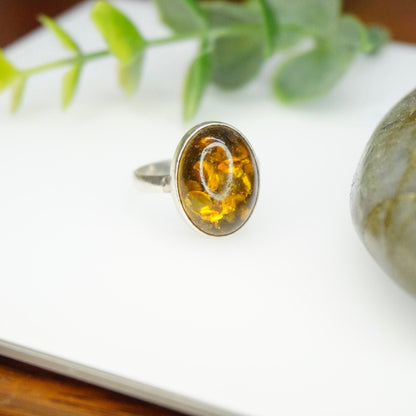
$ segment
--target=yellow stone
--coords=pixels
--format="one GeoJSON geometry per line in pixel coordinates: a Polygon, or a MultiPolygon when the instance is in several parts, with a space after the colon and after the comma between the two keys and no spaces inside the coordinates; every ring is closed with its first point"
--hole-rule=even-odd
{"type": "Polygon", "coordinates": [[[254,155],[246,139],[237,131],[230,126],[212,123],[198,130],[186,142],[179,158],[176,177],[178,196],[186,215],[193,225],[207,234],[218,236],[230,234],[236,231],[248,220],[256,202],[258,190],[258,171],[254,155]]]}

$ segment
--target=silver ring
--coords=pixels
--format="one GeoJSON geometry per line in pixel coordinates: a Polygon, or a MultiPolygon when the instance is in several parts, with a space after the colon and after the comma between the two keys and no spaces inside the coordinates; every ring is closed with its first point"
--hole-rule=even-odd
{"type": "Polygon", "coordinates": [[[157,192],[171,192],[177,207],[189,224],[198,231],[211,236],[223,236],[231,234],[240,229],[250,217],[255,207],[259,191],[259,171],[256,156],[250,144],[244,135],[232,126],[222,122],[205,122],[194,127],[186,133],[179,143],[173,157],[172,161],[162,161],[146,165],[137,169],[135,175],[143,190],[157,192]]]}

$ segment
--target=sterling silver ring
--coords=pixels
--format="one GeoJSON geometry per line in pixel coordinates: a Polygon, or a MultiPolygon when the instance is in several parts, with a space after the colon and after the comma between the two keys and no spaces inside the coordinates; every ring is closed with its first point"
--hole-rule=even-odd
{"type": "Polygon", "coordinates": [[[259,191],[259,173],[257,159],[251,146],[243,134],[233,127],[223,122],[205,122],[194,127],[186,133],[179,143],[173,157],[172,161],[162,161],[146,165],[137,169],[135,175],[143,190],[157,192],[171,192],[174,200],[179,210],[190,225],[198,231],[211,236],[225,236],[233,233],[241,228],[247,221],[255,208],[259,191]]]}

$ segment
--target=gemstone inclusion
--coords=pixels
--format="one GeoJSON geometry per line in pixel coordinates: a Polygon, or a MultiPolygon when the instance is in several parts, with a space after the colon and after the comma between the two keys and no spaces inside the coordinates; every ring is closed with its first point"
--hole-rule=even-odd
{"type": "Polygon", "coordinates": [[[255,205],[258,191],[258,172],[254,156],[246,140],[239,132],[228,126],[212,124],[204,127],[196,132],[187,142],[180,156],[177,173],[177,183],[179,199],[188,218],[196,227],[205,233],[217,236],[227,235],[236,231],[247,221],[255,205]]]}

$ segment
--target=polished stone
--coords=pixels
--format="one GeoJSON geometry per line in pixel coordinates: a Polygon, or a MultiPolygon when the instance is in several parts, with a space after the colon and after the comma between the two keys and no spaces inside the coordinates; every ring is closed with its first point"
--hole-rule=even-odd
{"type": "Polygon", "coordinates": [[[416,295],[416,89],[406,97],[392,109],[382,121],[370,139],[355,176],[351,196],[351,207],[353,219],[357,229],[365,245],[373,256],[386,272],[408,290],[416,295]]]}

